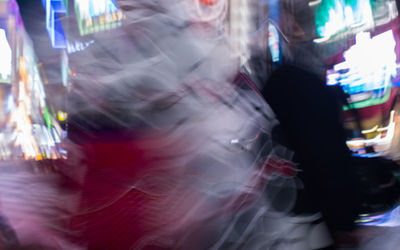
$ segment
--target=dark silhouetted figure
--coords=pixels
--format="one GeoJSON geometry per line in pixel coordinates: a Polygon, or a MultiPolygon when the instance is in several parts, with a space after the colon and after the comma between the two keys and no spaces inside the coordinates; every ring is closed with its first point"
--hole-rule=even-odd
{"type": "Polygon", "coordinates": [[[352,228],[360,208],[356,170],[351,163],[351,154],[346,144],[346,137],[341,118],[341,104],[335,95],[324,83],[319,77],[305,70],[292,66],[285,65],[273,73],[262,91],[263,96],[275,112],[280,123],[281,128],[286,135],[290,146],[295,152],[295,161],[299,163],[300,172],[299,176],[304,184],[304,188],[300,191],[295,211],[299,213],[305,213],[321,211],[328,225],[331,230],[348,230],[352,228]]]}

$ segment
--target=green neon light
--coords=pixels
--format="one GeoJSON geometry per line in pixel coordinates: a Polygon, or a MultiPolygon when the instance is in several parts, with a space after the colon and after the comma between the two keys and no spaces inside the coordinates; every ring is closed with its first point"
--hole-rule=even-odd
{"type": "Polygon", "coordinates": [[[391,84],[390,86],[389,84],[388,89],[383,97],[377,98],[371,98],[364,101],[358,102],[351,104],[350,103],[350,107],[346,106],[343,107],[344,112],[345,111],[350,109],[350,108],[354,109],[358,109],[363,108],[374,105],[378,105],[384,103],[389,100],[389,99],[391,92],[391,84]]]}
{"type": "Polygon", "coordinates": [[[317,33],[319,37],[329,37],[351,30],[355,26],[357,27],[367,25],[372,25],[373,21],[371,2],[370,0],[322,0],[318,6],[315,13],[315,21],[317,33]]]}
{"type": "Polygon", "coordinates": [[[47,107],[45,107],[47,106],[43,107],[43,117],[44,117],[47,128],[50,129],[52,128],[52,123],[51,116],[47,107]]]}

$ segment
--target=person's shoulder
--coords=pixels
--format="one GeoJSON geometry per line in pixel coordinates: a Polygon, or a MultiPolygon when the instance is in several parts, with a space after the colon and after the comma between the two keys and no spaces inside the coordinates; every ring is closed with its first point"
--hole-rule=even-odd
{"type": "Polygon", "coordinates": [[[271,76],[274,74],[278,75],[282,75],[290,77],[291,76],[304,76],[310,78],[318,79],[318,76],[308,69],[296,66],[297,65],[286,64],[288,65],[283,65],[276,70],[271,76]]]}
{"type": "Polygon", "coordinates": [[[267,81],[267,86],[270,86],[278,84],[280,86],[289,84],[290,85],[309,85],[320,84],[321,80],[315,75],[311,72],[305,69],[303,69],[293,65],[283,65],[277,69],[272,73],[267,81]]]}

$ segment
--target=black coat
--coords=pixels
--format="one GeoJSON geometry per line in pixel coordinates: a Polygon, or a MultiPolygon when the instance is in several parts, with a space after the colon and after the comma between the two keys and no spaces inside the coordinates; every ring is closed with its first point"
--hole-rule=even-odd
{"type": "Polygon", "coordinates": [[[357,181],[355,168],[351,163],[351,154],[346,144],[345,130],[341,119],[342,111],[340,102],[320,78],[310,72],[291,66],[283,66],[272,74],[262,92],[263,96],[276,114],[281,126],[290,146],[295,152],[295,159],[298,163],[301,171],[299,175],[304,184],[304,189],[300,191],[296,208],[297,212],[303,213],[321,211],[330,227],[335,230],[350,229],[359,211],[360,203],[358,199],[357,181]]]}

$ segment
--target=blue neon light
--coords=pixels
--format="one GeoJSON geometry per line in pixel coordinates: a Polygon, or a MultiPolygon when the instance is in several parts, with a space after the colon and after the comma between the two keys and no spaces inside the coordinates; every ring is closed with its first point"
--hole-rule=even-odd
{"type": "Polygon", "coordinates": [[[46,9],[46,26],[51,42],[53,48],[60,49],[65,49],[67,45],[66,41],[66,37],[63,29],[61,20],[59,16],[67,13],[66,8],[62,0],[42,0],[42,3],[46,9]]]}

